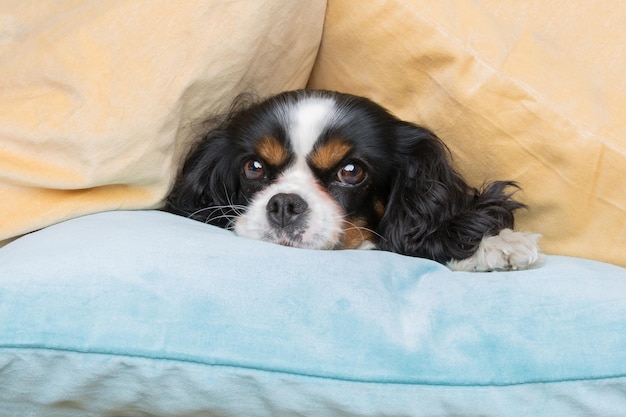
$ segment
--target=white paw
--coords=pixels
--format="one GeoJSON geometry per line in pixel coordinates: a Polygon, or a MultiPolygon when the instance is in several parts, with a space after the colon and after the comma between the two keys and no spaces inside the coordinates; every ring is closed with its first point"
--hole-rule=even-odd
{"type": "Polygon", "coordinates": [[[461,260],[452,260],[447,264],[450,269],[460,271],[482,272],[493,271],[505,271],[525,269],[540,266],[545,260],[545,255],[541,253],[538,243],[540,235],[526,232],[516,232],[510,229],[504,229],[497,235],[483,238],[477,250],[471,257],[461,260]]]}

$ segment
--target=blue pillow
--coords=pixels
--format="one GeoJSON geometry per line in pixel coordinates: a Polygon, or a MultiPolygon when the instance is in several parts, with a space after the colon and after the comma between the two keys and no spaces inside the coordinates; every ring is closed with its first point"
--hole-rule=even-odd
{"type": "Polygon", "coordinates": [[[528,271],[492,273],[452,272],[435,262],[378,251],[313,251],[291,248],[236,237],[230,232],[159,211],[102,213],[71,220],[23,237],[0,250],[0,416],[340,416],[589,416],[623,416],[626,409],[626,269],[583,259],[551,256],[544,267],[528,271]]]}

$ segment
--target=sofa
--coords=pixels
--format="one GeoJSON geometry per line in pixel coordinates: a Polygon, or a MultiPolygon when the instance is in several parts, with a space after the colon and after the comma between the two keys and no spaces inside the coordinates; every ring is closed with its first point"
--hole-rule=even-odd
{"type": "Polygon", "coordinates": [[[117,416],[623,416],[626,409],[626,305],[626,92],[623,45],[626,5],[620,2],[511,0],[472,2],[382,0],[364,3],[345,0],[225,2],[215,0],[107,2],[81,0],[69,2],[9,2],[0,8],[0,416],[117,416]],[[231,232],[159,210],[188,148],[204,133],[206,119],[224,112],[239,93],[250,92],[262,97],[296,88],[330,89],[365,96],[383,105],[399,117],[429,127],[445,141],[460,172],[475,186],[492,179],[513,179],[523,187],[518,196],[529,208],[519,213],[515,228],[540,233],[547,260],[543,267],[524,271],[481,273],[453,272],[436,262],[380,251],[309,251],[240,238],[231,232]]]}

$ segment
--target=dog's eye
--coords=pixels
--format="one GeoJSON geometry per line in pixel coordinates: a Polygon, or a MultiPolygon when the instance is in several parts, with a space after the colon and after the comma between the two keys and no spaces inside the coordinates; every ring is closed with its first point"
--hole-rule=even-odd
{"type": "Polygon", "coordinates": [[[337,177],[338,181],[344,184],[351,185],[357,185],[361,183],[365,178],[366,174],[365,170],[359,165],[355,163],[348,163],[338,171],[337,177]]]}
{"type": "Polygon", "coordinates": [[[247,160],[244,165],[242,171],[246,179],[251,180],[259,180],[265,177],[265,170],[262,162],[258,160],[254,159],[247,160]]]}

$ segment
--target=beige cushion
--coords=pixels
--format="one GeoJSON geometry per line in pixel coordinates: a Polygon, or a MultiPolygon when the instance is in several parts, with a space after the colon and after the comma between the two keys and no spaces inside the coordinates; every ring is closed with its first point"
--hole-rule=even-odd
{"type": "Polygon", "coordinates": [[[97,1],[59,2],[55,0],[28,2],[16,0],[0,5],[0,241],[68,218],[103,210],[152,208],[158,206],[167,191],[179,152],[185,148],[184,142],[200,131],[199,120],[217,111],[223,111],[238,92],[252,90],[262,95],[305,86],[321,37],[325,7],[325,1],[286,2],[279,0],[232,2],[218,0],[176,1],[141,0],[122,2],[97,1]]]}
{"type": "Polygon", "coordinates": [[[626,266],[626,54],[623,49],[626,36],[626,3],[593,1],[559,2],[505,0],[451,2],[423,0],[386,0],[364,4],[347,0],[330,0],[321,51],[310,81],[310,87],[333,89],[368,96],[389,108],[400,117],[422,124],[436,131],[451,148],[456,164],[473,184],[480,185],[484,180],[509,179],[518,181],[525,189],[519,196],[531,209],[519,213],[518,228],[543,234],[542,244],[549,253],[593,258],[626,266]]]}

